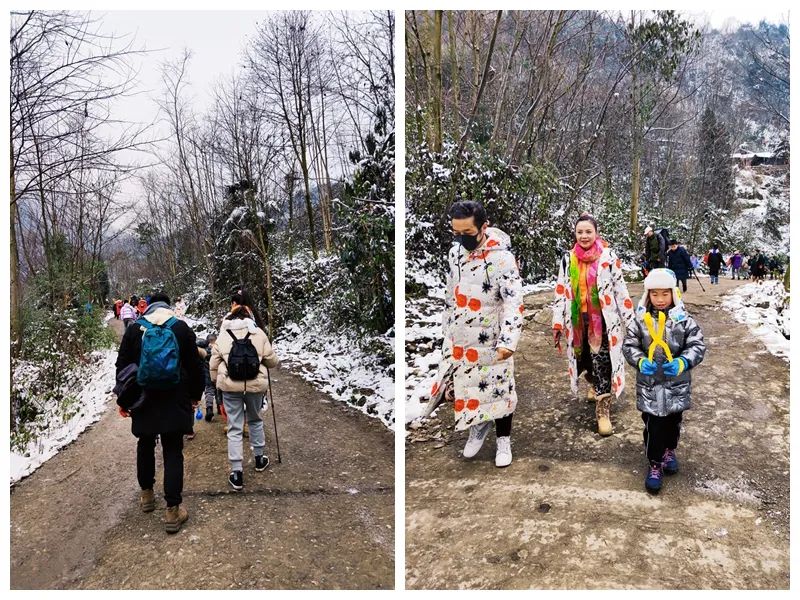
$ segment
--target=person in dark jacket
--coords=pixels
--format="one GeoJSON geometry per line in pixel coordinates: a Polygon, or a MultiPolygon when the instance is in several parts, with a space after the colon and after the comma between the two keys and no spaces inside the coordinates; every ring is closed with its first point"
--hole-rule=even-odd
{"type": "Polygon", "coordinates": [[[709,269],[710,281],[711,284],[719,284],[719,271],[724,261],[723,256],[718,247],[718,244],[715,243],[710,251],[708,252],[707,263],[709,269]]]}
{"type": "MultiPolygon", "coordinates": [[[[155,453],[156,437],[160,438],[163,453],[164,473],[164,494],[167,506],[165,524],[167,533],[176,533],[188,517],[188,512],[182,506],[183,470],[183,436],[191,431],[193,426],[193,406],[199,404],[204,388],[204,376],[202,362],[197,350],[195,334],[184,321],[175,319],[170,328],[175,336],[179,348],[180,382],[172,388],[164,390],[145,389],[141,391],[141,405],[129,414],[126,406],[120,405],[120,415],[132,417],[131,430],[137,440],[137,478],[141,489],[140,506],[144,512],[151,512],[156,508],[153,488],[155,481],[155,453]]],[[[116,363],[117,374],[131,364],[139,364],[144,327],[137,322],[126,329],[121,342],[116,363]]],[[[152,302],[142,317],[154,325],[163,326],[175,313],[170,309],[168,295],[156,292],[151,298],[152,302]]]]}
{"type": "Polygon", "coordinates": [[[767,265],[765,255],[758,249],[756,249],[750,261],[751,267],[751,272],[756,282],[762,283],[766,275],[767,265]]]}
{"type": "Polygon", "coordinates": [[[662,236],[655,233],[651,226],[647,226],[644,231],[645,235],[645,257],[647,264],[647,269],[650,270],[657,268],[662,268],[665,266],[666,254],[662,236]]]}
{"type": "Polygon", "coordinates": [[[691,372],[703,360],[706,349],[702,331],[694,319],[687,313],[673,273],[668,269],[657,269],[650,272],[644,283],[644,292],[636,311],[636,318],[628,327],[622,350],[627,362],[637,369],[636,395],[637,405],[645,425],[643,436],[650,468],[645,479],[645,488],[652,493],[661,489],[663,473],[672,474],[678,472],[678,462],[675,452],[680,434],[683,411],[691,408],[691,372]]]}
{"type": "Polygon", "coordinates": [[[670,248],[667,254],[667,265],[675,274],[677,280],[682,286],[683,292],[687,292],[687,282],[689,275],[693,268],[690,255],[684,247],[679,245],[680,244],[674,239],[670,241],[670,248]]]}
{"type": "Polygon", "coordinates": [[[211,378],[210,369],[210,361],[211,355],[216,344],[217,336],[213,334],[208,334],[205,340],[198,339],[197,343],[198,347],[203,349],[204,353],[204,365],[205,387],[204,391],[205,405],[205,422],[211,422],[213,418],[215,400],[217,400],[217,408],[218,414],[223,414],[220,409],[221,403],[221,395],[217,393],[217,390],[214,382],[211,378]]]}

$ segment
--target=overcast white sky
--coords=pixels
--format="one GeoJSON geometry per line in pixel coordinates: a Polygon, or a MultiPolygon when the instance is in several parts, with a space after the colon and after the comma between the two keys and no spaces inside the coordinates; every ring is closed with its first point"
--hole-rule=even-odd
{"type": "MultiPolygon", "coordinates": [[[[244,48],[266,13],[251,11],[96,11],[92,14],[102,19],[102,31],[120,36],[135,36],[136,46],[154,51],[133,61],[140,71],[137,88],[141,93],[135,97],[120,100],[116,105],[118,118],[131,122],[149,123],[157,118],[158,110],[154,100],[161,92],[160,66],[164,61],[177,59],[186,47],[193,52],[189,73],[194,108],[199,114],[210,106],[214,84],[221,79],[226,79],[238,70],[244,48]]],[[[782,21],[787,13],[765,2],[750,5],[746,13],[732,10],[698,11],[686,12],[700,24],[707,22],[717,28],[730,26],[744,22],[756,23],[763,19],[776,22],[782,21]]],[[[125,195],[135,195],[136,188],[126,184],[125,195]]],[[[402,94],[403,84],[396,87],[402,94]]]]}

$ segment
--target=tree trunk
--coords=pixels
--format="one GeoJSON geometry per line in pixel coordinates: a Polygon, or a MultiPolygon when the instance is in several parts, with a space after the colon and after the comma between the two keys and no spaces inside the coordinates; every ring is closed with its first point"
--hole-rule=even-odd
{"type": "Polygon", "coordinates": [[[431,142],[431,148],[433,152],[440,153],[442,149],[442,39],[442,28],[443,10],[435,10],[432,25],[431,33],[432,55],[432,84],[433,88],[431,96],[431,117],[432,121],[431,142]]]}

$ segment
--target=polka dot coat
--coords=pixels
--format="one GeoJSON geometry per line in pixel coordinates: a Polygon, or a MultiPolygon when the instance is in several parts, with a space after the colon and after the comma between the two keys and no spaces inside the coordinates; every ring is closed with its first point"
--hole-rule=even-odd
{"type": "Polygon", "coordinates": [[[446,307],[443,318],[444,341],[443,356],[431,395],[436,396],[438,386],[442,385],[448,372],[452,372],[455,397],[454,405],[456,430],[463,430],[478,423],[498,419],[513,413],[517,403],[513,357],[501,361],[497,359],[496,350],[501,347],[514,351],[520,338],[523,322],[523,307],[522,284],[515,258],[510,250],[510,240],[505,233],[495,228],[487,228],[487,242],[473,252],[468,252],[456,243],[448,255],[449,269],[447,278],[446,307]]]}

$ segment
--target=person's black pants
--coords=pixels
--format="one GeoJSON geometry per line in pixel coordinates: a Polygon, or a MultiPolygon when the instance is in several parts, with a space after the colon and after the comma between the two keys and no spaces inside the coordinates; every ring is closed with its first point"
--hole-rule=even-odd
{"type": "MultiPolygon", "coordinates": [[[[182,503],[183,472],[183,433],[169,433],[159,435],[163,453],[164,473],[164,496],[168,507],[176,506],[182,503]]],[[[153,489],[155,481],[155,453],[156,435],[150,436],[139,436],[137,444],[137,479],[142,490],[153,489]]]]}
{"type": "Polygon", "coordinates": [[[678,283],[682,286],[682,291],[685,292],[687,291],[687,278],[681,278],[683,279],[678,279],[678,283]]]}
{"type": "Polygon", "coordinates": [[[513,413],[496,420],[495,419],[496,435],[498,437],[510,436],[512,424],[513,413]]]}
{"type": "Polygon", "coordinates": [[[680,427],[682,419],[682,412],[676,412],[663,417],[652,415],[648,413],[642,413],[642,417],[644,424],[643,436],[647,457],[650,462],[661,462],[665,449],[677,449],[680,432],[680,427]]]}

